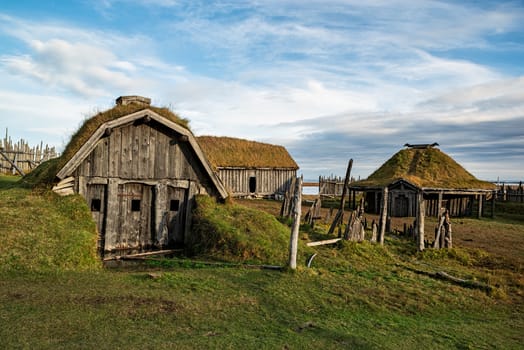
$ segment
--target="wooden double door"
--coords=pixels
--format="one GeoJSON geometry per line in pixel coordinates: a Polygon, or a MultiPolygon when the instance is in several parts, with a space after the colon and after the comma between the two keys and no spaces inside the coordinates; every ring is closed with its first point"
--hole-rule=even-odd
{"type": "Polygon", "coordinates": [[[151,185],[133,182],[118,184],[115,193],[111,193],[107,186],[98,184],[88,185],[87,189],[86,198],[91,208],[92,216],[100,233],[99,240],[99,245],[105,252],[118,251],[122,253],[129,253],[140,252],[169,247],[183,244],[186,221],[187,199],[187,189],[170,186],[151,185]]]}

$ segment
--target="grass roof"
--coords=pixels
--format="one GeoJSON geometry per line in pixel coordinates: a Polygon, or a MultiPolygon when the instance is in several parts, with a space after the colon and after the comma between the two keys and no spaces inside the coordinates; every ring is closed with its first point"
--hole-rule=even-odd
{"type": "Polygon", "coordinates": [[[283,146],[275,145],[235,138],[227,137],[201,136],[196,138],[200,146],[211,164],[214,168],[227,167],[262,168],[285,168],[298,169],[298,165],[283,146]]]}
{"type": "Polygon", "coordinates": [[[365,180],[359,181],[352,184],[352,186],[365,187],[383,187],[401,179],[405,180],[421,188],[467,189],[495,189],[495,185],[489,182],[483,181],[477,179],[454,160],[443,152],[436,148],[427,148],[423,149],[404,149],[398,152],[394,155],[365,180]]]}
{"type": "Polygon", "coordinates": [[[72,136],[61,157],[62,159],[59,165],[59,169],[68,162],[81,147],[102,124],[119,118],[145,109],[149,109],[171,121],[180,125],[189,130],[189,121],[180,117],[167,108],[163,108],[137,103],[131,103],[126,105],[118,105],[106,111],[101,112],[90,118],[85,120],[83,124],[76,133],[72,136]]]}
{"type": "Polygon", "coordinates": [[[84,121],[82,125],[71,138],[61,156],[43,164],[22,179],[22,182],[33,187],[39,184],[51,184],[55,179],[56,175],[62,168],[79,150],[82,146],[102,124],[145,109],[150,109],[165,118],[189,130],[189,120],[180,117],[167,108],[163,107],[156,107],[139,103],[132,103],[125,105],[118,105],[106,111],[100,112],[84,121]]]}

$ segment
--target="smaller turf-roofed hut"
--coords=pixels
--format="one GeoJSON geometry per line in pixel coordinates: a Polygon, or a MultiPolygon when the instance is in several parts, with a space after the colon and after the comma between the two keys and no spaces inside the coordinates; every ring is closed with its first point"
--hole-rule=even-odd
{"type": "Polygon", "coordinates": [[[350,184],[350,190],[354,192],[363,192],[366,204],[366,212],[379,214],[381,206],[384,188],[388,188],[388,216],[399,217],[415,217],[417,209],[417,194],[422,193],[425,203],[425,211],[427,216],[438,216],[441,208],[447,208],[451,216],[469,216],[474,214],[474,203],[477,203],[476,209],[479,216],[482,212],[482,201],[490,198],[496,189],[495,185],[489,182],[478,180],[454,160],[436,147],[437,144],[425,145],[412,145],[406,144],[407,148],[401,150],[394,155],[366,179],[350,184]]]}
{"type": "Polygon", "coordinates": [[[79,193],[86,199],[100,235],[99,248],[106,254],[127,254],[168,248],[184,244],[188,240],[192,204],[196,194],[207,194],[220,199],[227,198],[227,191],[210,166],[194,136],[188,128],[186,120],[180,118],[166,108],[158,108],[150,105],[150,100],[139,96],[124,96],[117,99],[115,108],[99,113],[86,121],[73,137],[58,160],[57,177],[61,180],[53,189],[60,193],[79,193]]]}
{"type": "Polygon", "coordinates": [[[282,146],[228,137],[201,136],[197,138],[199,143],[212,166],[217,172],[219,177],[232,196],[237,197],[257,196],[264,197],[274,197],[285,193],[293,178],[295,178],[298,166],[286,149],[282,146]]]}

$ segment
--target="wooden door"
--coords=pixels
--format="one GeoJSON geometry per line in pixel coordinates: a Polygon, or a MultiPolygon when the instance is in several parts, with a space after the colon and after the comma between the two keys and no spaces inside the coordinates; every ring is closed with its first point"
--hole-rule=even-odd
{"type": "Polygon", "coordinates": [[[140,251],[148,249],[152,246],[152,239],[151,220],[153,212],[152,200],[153,196],[153,187],[139,183],[128,183],[119,185],[119,232],[117,240],[117,247],[130,251],[140,251]]]}
{"type": "Polygon", "coordinates": [[[399,194],[395,199],[395,203],[394,212],[391,216],[398,217],[405,217],[409,216],[409,200],[407,196],[403,194],[399,194]]]}
{"type": "Polygon", "coordinates": [[[95,184],[91,185],[87,185],[86,199],[91,211],[92,218],[96,224],[98,235],[98,249],[103,249],[104,245],[105,230],[106,218],[106,210],[107,204],[106,199],[107,189],[107,185],[101,184],[95,184]]]}
{"type": "Polygon", "coordinates": [[[179,246],[184,244],[184,238],[185,222],[187,202],[187,189],[168,186],[167,191],[167,200],[166,207],[168,211],[167,214],[169,245],[179,246]]]}

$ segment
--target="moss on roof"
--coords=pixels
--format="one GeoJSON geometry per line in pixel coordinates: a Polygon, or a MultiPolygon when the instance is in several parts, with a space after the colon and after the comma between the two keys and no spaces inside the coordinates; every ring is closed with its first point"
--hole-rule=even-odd
{"type": "Polygon", "coordinates": [[[465,189],[495,189],[495,185],[489,182],[483,181],[477,179],[454,160],[443,152],[436,148],[427,148],[423,149],[404,149],[398,152],[394,155],[365,180],[359,181],[352,184],[352,187],[383,187],[396,181],[402,179],[407,181],[421,188],[465,189]]]}
{"type": "Polygon", "coordinates": [[[63,167],[79,150],[82,146],[102,124],[145,109],[151,110],[171,121],[189,130],[189,120],[180,117],[167,108],[156,107],[137,103],[132,103],[125,105],[118,105],[106,111],[100,112],[84,121],[82,125],[71,138],[65,149],[60,157],[54,159],[50,162],[43,163],[20,181],[29,186],[43,185],[52,183],[55,179],[56,175],[63,167]]]}
{"type": "Polygon", "coordinates": [[[200,146],[211,164],[215,169],[221,167],[269,168],[285,168],[298,169],[298,165],[283,146],[275,145],[235,138],[225,137],[201,136],[196,138],[200,146]]]}
{"type": "Polygon", "coordinates": [[[149,109],[171,121],[180,125],[189,130],[189,121],[180,117],[167,108],[163,108],[151,106],[146,106],[142,104],[135,103],[131,103],[126,105],[118,105],[104,112],[100,112],[94,116],[85,120],[83,124],[76,133],[72,136],[70,141],[62,154],[58,169],[61,169],[74,155],[91,136],[102,124],[145,109],[149,109]]]}

